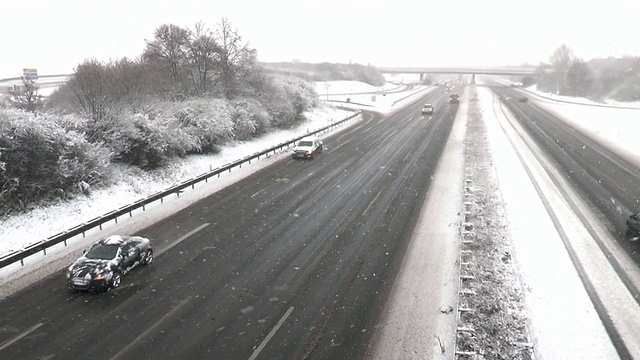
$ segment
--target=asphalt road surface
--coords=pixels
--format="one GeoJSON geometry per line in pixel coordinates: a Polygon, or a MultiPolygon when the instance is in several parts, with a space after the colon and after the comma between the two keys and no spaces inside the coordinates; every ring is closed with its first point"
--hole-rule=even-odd
{"type": "Polygon", "coordinates": [[[367,114],[363,121],[338,134],[325,138],[325,151],[313,160],[284,159],[242,180],[139,233],[152,239],[157,258],[151,266],[138,268],[124,277],[121,287],[103,295],[70,293],[66,288],[62,271],[0,302],[0,359],[357,359],[365,353],[424,201],[435,169],[452,127],[458,105],[447,103],[444,90],[439,90],[389,116],[367,114]],[[424,101],[435,104],[434,116],[421,116],[420,110],[424,101]]]}
{"type": "Polygon", "coordinates": [[[634,260],[640,266],[640,244],[625,238],[626,220],[630,214],[640,211],[640,190],[638,179],[640,179],[640,170],[605,146],[600,144],[587,133],[583,133],[551,115],[531,102],[522,103],[518,99],[519,95],[509,88],[493,87],[494,91],[503,98],[505,103],[533,138],[554,160],[557,168],[562,170],[566,177],[580,193],[584,200],[591,204],[593,210],[612,235],[634,260]]]}

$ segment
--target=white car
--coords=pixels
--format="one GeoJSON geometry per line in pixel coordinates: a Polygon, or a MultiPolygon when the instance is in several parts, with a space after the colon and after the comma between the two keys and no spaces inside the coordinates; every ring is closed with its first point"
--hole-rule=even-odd
{"type": "Polygon", "coordinates": [[[323,142],[315,137],[305,137],[297,142],[295,146],[292,151],[292,158],[297,159],[301,158],[302,159],[313,159],[316,154],[322,153],[323,147],[323,142]]]}
{"type": "Polygon", "coordinates": [[[434,112],[434,108],[432,104],[425,104],[422,109],[421,112],[423,115],[426,114],[432,115],[434,112]]]}

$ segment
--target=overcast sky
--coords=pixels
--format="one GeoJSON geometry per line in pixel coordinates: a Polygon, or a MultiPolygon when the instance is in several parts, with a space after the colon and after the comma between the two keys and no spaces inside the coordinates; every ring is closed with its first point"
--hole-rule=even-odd
{"type": "Polygon", "coordinates": [[[0,11],[0,78],[20,76],[25,67],[38,69],[39,74],[71,73],[77,64],[90,57],[103,61],[139,55],[157,27],[169,23],[191,28],[199,20],[213,29],[225,16],[257,53],[259,61],[351,62],[379,66],[502,65],[537,64],[548,59],[552,52],[564,42],[583,60],[606,56],[640,55],[640,43],[636,24],[640,11],[640,0],[581,1],[557,0],[520,1],[516,0],[475,0],[439,1],[315,0],[125,0],[94,1],[82,0],[32,0],[28,2],[13,0],[2,0],[0,11]]]}

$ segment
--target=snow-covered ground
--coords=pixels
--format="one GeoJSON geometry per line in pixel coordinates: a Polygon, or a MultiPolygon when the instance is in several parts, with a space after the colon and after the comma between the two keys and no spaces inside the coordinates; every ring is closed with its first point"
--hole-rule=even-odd
{"type": "MultiPolygon", "coordinates": [[[[225,147],[221,153],[213,156],[190,157],[172,166],[171,177],[166,179],[166,171],[161,174],[145,174],[125,179],[117,186],[94,192],[91,196],[40,209],[0,222],[0,256],[9,252],[46,238],[61,231],[170,186],[178,182],[292,138],[347,116],[350,112],[322,105],[308,116],[310,120],[294,130],[278,132],[252,142],[233,144],[225,147]]],[[[585,297],[584,291],[567,292],[574,286],[578,286],[567,256],[562,248],[555,249],[557,265],[552,274],[546,266],[532,266],[542,255],[538,252],[526,252],[521,249],[515,253],[526,283],[537,356],[543,359],[570,358],[616,358],[601,324],[595,317],[593,306],[585,297]],[[561,315],[557,314],[560,309],[568,310],[561,315]],[[563,276],[556,276],[559,270],[563,276]]],[[[582,105],[578,99],[575,104],[554,102],[559,97],[539,92],[540,98],[533,100],[589,132],[595,137],[616,147],[619,153],[640,165],[640,146],[633,135],[640,131],[640,110],[582,105]]],[[[512,237],[521,237],[524,233],[516,221],[526,212],[530,224],[543,224],[535,229],[537,238],[551,230],[546,219],[532,219],[532,208],[513,206],[526,195],[532,197],[530,201],[535,202],[535,195],[517,191],[525,180],[522,171],[508,171],[504,166],[512,163],[512,150],[506,141],[502,141],[495,125],[497,120],[491,108],[491,96],[486,89],[478,87],[479,97],[489,132],[489,139],[496,164],[496,172],[505,201],[512,237]]],[[[333,82],[316,84],[320,98],[344,102],[346,93],[352,104],[357,102],[384,112],[392,108],[393,103],[410,95],[425,94],[433,87],[416,87],[410,91],[396,92],[398,85],[392,84],[382,87],[372,87],[358,82],[333,82]]],[[[286,155],[283,153],[244,167],[210,183],[207,190],[197,188],[180,196],[184,206],[286,155]]],[[[127,221],[135,222],[135,226],[153,222],[152,209],[121,221],[120,226],[126,226],[127,221]]],[[[0,272],[0,279],[9,274],[7,269],[0,272]]],[[[176,210],[165,202],[165,209],[176,210]]],[[[158,203],[152,206],[159,208],[164,205],[158,203]]],[[[158,210],[161,215],[169,210],[158,210]]],[[[358,118],[344,126],[356,123],[358,118]]]]}

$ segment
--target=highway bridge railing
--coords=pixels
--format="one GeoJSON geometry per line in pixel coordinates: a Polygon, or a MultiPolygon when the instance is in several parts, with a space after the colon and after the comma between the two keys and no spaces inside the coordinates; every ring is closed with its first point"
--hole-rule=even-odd
{"type": "Polygon", "coordinates": [[[250,164],[252,160],[258,160],[262,157],[268,157],[276,154],[284,149],[288,149],[299,140],[305,137],[324,133],[360,115],[360,110],[341,120],[334,122],[329,125],[313,131],[309,131],[303,135],[294,138],[290,140],[209,171],[200,175],[177,184],[169,188],[133,202],[132,204],[126,205],[59,233],[39,242],[30,245],[20,250],[14,251],[0,258],[0,269],[18,262],[24,267],[24,259],[34,254],[41,252],[46,255],[49,248],[62,243],[66,246],[69,239],[79,235],[85,237],[87,231],[97,228],[102,229],[103,225],[111,221],[118,222],[118,218],[128,214],[131,218],[133,210],[141,209],[144,211],[146,206],[157,201],[163,202],[164,198],[175,194],[178,198],[183,191],[190,187],[194,189],[196,184],[207,181],[213,177],[218,177],[225,172],[231,172],[232,168],[240,167],[244,164],[250,164]]]}

